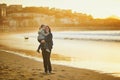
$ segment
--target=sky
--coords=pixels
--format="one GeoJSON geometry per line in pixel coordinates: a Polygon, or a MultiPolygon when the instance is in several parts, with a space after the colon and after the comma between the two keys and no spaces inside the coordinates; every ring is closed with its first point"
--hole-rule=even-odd
{"type": "Polygon", "coordinates": [[[7,5],[16,4],[21,4],[24,6],[22,7],[30,6],[34,6],[41,7],[39,6],[54,8],[52,7],[63,9],[70,9],[74,12],[78,12],[83,13],[90,15],[91,15],[95,18],[105,18],[111,16],[118,16],[120,19],[120,0],[0,0],[0,3],[6,3],[7,5]]]}

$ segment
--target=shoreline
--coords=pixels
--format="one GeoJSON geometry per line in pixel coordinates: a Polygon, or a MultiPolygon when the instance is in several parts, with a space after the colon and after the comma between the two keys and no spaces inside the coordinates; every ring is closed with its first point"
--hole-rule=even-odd
{"type": "MultiPolygon", "coordinates": [[[[41,57],[41,54],[37,54],[37,52],[32,47],[31,50],[27,49],[29,46],[25,44],[25,47],[28,46],[27,48],[24,49],[23,48],[21,48],[21,46],[19,47],[19,44],[17,44],[18,46],[16,47],[16,46],[14,46],[15,44],[13,44],[13,46],[10,46],[9,44],[6,44],[6,45],[0,45],[0,47],[2,49],[13,51],[22,54],[28,55],[28,56],[31,55],[31,56],[34,56],[39,58],[43,58],[41,57]]],[[[67,55],[63,56],[63,54],[66,54],[64,52],[60,52],[58,51],[59,53],[61,53],[61,54],[55,54],[55,53],[52,53],[52,60],[58,60],[58,61],[64,60],[64,61],[70,61],[71,60],[71,57],[68,57],[67,55]]],[[[19,38],[19,36],[17,36],[18,39],[16,39],[16,37],[15,36],[11,37],[11,34],[10,37],[8,36],[7,37],[9,37],[9,38],[5,38],[5,41],[7,39],[9,40],[10,39],[10,40],[18,40],[18,43],[20,41],[20,43],[23,43],[21,41],[23,41],[24,42],[24,37],[23,36],[20,36],[20,38],[19,38]],[[23,38],[22,40],[21,38],[23,38]],[[18,39],[20,39],[19,41],[18,39]],[[15,39],[14,38],[15,37],[15,39]]],[[[111,73],[111,72],[107,72],[108,74],[113,75],[114,74],[114,72],[111,73]]],[[[95,71],[98,71],[98,70],[95,70],[95,69],[90,69],[90,70],[95,70],[95,71]]],[[[71,67],[71,66],[67,65],[67,67],[71,67]]],[[[57,65],[61,65],[61,64],[57,64],[57,65]]],[[[104,72],[102,72],[102,74],[104,74],[104,72]]],[[[13,35],[16,35],[16,34],[13,34],[13,35]]],[[[1,36],[4,36],[4,35],[1,35],[1,36]]],[[[54,51],[54,52],[57,52],[57,51],[54,51]]],[[[77,68],[77,67],[74,67],[74,68],[77,68]]],[[[85,67],[82,67],[82,68],[85,68],[85,67]]],[[[27,42],[26,40],[25,43],[27,42]]],[[[1,39],[3,39],[2,37],[1,39]]],[[[9,41],[10,43],[11,41],[9,41]]],[[[12,41],[13,43],[14,41],[12,41]]],[[[92,43],[93,45],[94,43],[92,43]]],[[[36,46],[35,44],[34,46],[36,46]]],[[[65,47],[63,46],[63,48],[65,47]]],[[[99,71],[101,73],[101,71],[99,71]]],[[[117,74],[116,72],[115,74],[117,74]]],[[[118,73],[118,74],[120,74],[118,73]]],[[[18,34],[17,35],[18,35],[18,34]]],[[[31,39],[31,38],[30,38],[31,39]]],[[[4,41],[3,42],[4,42],[4,41]]],[[[5,42],[6,42],[6,41],[5,42]]],[[[5,43],[4,43],[5,44],[5,43]]],[[[76,43],[75,43],[76,44],[76,43]]],[[[89,45],[88,45],[89,46],[89,45]]],[[[86,48],[85,48],[86,49],[86,48]]],[[[84,49],[83,49],[84,50],[84,49]]],[[[65,66],[65,65],[64,65],[65,66]]],[[[73,66],[72,67],[73,67],[73,66]]],[[[116,76],[116,75],[115,76],[116,76]]]]}
{"type": "Polygon", "coordinates": [[[110,74],[100,73],[92,70],[77,68],[70,67],[59,65],[52,64],[53,68],[53,72],[54,74],[45,75],[43,72],[43,66],[42,62],[35,61],[35,60],[23,57],[13,54],[12,54],[8,52],[0,51],[0,56],[1,56],[0,60],[1,64],[0,62],[1,68],[0,66],[1,73],[0,71],[1,76],[0,74],[0,79],[15,79],[20,80],[18,79],[34,80],[44,79],[51,80],[120,80],[120,78],[118,77],[111,76],[110,74]]]}

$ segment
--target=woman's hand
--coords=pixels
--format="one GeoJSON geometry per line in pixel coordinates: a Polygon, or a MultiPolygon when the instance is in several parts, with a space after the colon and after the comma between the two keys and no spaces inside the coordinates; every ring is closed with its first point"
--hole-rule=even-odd
{"type": "Polygon", "coordinates": [[[41,43],[45,43],[45,40],[41,40],[41,43]]]}

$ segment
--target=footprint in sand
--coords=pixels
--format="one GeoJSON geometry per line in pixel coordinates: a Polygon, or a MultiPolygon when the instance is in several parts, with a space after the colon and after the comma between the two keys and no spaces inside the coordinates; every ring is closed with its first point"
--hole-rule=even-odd
{"type": "Polygon", "coordinates": [[[41,69],[33,69],[31,70],[36,70],[41,71],[41,69]]]}
{"type": "Polygon", "coordinates": [[[34,76],[38,75],[38,73],[32,73],[33,77],[34,76]]]}
{"type": "Polygon", "coordinates": [[[64,71],[66,70],[62,70],[60,71],[64,71]]]}
{"type": "Polygon", "coordinates": [[[85,75],[89,75],[89,73],[84,73],[85,75]]]}
{"type": "Polygon", "coordinates": [[[34,78],[30,78],[27,80],[36,80],[34,78]]]}
{"type": "Polygon", "coordinates": [[[24,77],[26,76],[22,74],[19,76],[24,77]]]}
{"type": "Polygon", "coordinates": [[[43,78],[45,76],[41,75],[39,77],[43,78]]]}
{"type": "Polygon", "coordinates": [[[57,75],[61,78],[65,78],[65,77],[61,75],[57,75]]]}
{"type": "Polygon", "coordinates": [[[11,69],[9,69],[9,71],[14,71],[11,69]]]}

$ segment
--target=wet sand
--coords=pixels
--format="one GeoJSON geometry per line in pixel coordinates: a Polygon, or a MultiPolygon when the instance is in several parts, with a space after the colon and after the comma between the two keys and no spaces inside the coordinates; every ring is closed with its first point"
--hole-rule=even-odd
{"type": "Polygon", "coordinates": [[[35,61],[31,59],[25,58],[17,55],[2,51],[0,51],[0,80],[120,80],[120,78],[111,76],[108,74],[104,74],[94,71],[85,69],[81,69],[69,67],[58,65],[52,65],[53,67],[53,73],[51,74],[44,74],[43,70],[43,66],[42,62],[35,61]]]}

